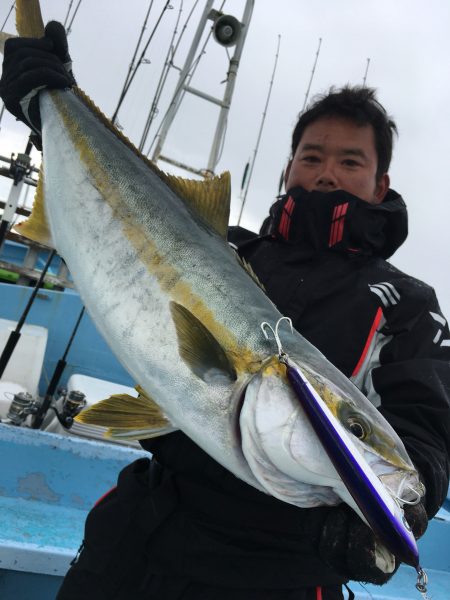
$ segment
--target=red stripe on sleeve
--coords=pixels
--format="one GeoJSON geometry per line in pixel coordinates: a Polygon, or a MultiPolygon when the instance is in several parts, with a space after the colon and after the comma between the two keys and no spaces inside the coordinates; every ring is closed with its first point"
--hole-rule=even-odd
{"type": "Polygon", "coordinates": [[[380,322],[383,315],[381,307],[379,307],[376,314],[372,325],[367,339],[362,353],[354,370],[351,376],[352,377],[357,375],[365,359],[371,343],[374,336],[378,328],[380,322]]]}
{"type": "Polygon", "coordinates": [[[317,588],[316,586],[316,600],[322,600],[323,596],[322,595],[322,588],[318,586],[317,588]]]}

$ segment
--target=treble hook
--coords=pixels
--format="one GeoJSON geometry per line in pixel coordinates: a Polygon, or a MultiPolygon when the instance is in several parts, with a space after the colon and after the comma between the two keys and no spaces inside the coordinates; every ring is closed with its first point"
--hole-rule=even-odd
{"type": "Polygon", "coordinates": [[[290,324],[291,334],[293,331],[292,320],[288,317],[282,317],[276,322],[275,329],[267,322],[263,322],[260,326],[266,340],[269,340],[269,336],[266,330],[268,328],[272,333],[276,342],[278,351],[278,357],[281,362],[287,363],[288,354],[284,352],[280,338],[278,332],[281,321],[286,321],[290,324]]]}

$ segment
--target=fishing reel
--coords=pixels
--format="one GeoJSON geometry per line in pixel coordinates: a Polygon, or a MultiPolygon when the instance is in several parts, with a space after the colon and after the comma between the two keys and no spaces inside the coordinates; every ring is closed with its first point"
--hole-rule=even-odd
{"type": "Polygon", "coordinates": [[[58,390],[59,396],[54,405],[51,407],[54,411],[59,422],[64,428],[69,429],[72,427],[74,418],[86,405],[86,395],[80,391],[72,390],[69,392],[65,389],[58,390]]]}
{"type": "Polygon", "coordinates": [[[23,425],[29,415],[33,415],[37,413],[39,408],[39,403],[35,401],[32,395],[27,392],[19,392],[14,395],[6,417],[12,425],[19,426],[23,425]]]}
{"type": "Polygon", "coordinates": [[[15,186],[26,176],[30,175],[32,170],[31,163],[31,159],[29,155],[25,153],[18,153],[16,159],[14,154],[11,155],[11,159],[9,172],[14,181],[15,186]]]}

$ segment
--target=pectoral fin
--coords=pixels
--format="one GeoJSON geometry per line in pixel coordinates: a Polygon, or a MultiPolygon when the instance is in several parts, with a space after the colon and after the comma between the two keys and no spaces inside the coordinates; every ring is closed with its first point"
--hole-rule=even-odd
{"type": "Polygon", "coordinates": [[[237,378],[235,370],[223,348],[211,333],[188,309],[172,301],[170,307],[178,338],[179,355],[195,375],[204,380],[210,382],[213,377],[218,376],[234,382],[237,378]]]}
{"type": "Polygon", "coordinates": [[[127,394],[118,394],[97,403],[85,410],[74,418],[79,423],[108,427],[107,437],[130,440],[137,439],[144,439],[165,434],[176,429],[165,416],[159,407],[141,388],[137,388],[139,394],[137,398],[127,394]]]}

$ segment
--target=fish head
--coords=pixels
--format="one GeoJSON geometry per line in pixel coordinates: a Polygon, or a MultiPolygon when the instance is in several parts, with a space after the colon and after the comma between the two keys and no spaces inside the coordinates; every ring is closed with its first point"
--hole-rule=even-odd
{"type": "MultiPolygon", "coordinates": [[[[300,401],[287,378],[285,367],[279,362],[277,356],[267,361],[247,385],[239,419],[243,452],[255,476],[263,487],[274,496],[298,506],[307,507],[348,501],[348,494],[332,463],[309,421],[300,401]]],[[[342,376],[344,390],[303,363],[302,371],[374,472],[380,478],[393,498],[406,499],[424,494],[417,473],[399,437],[382,415],[358,389],[342,376]]]]}

